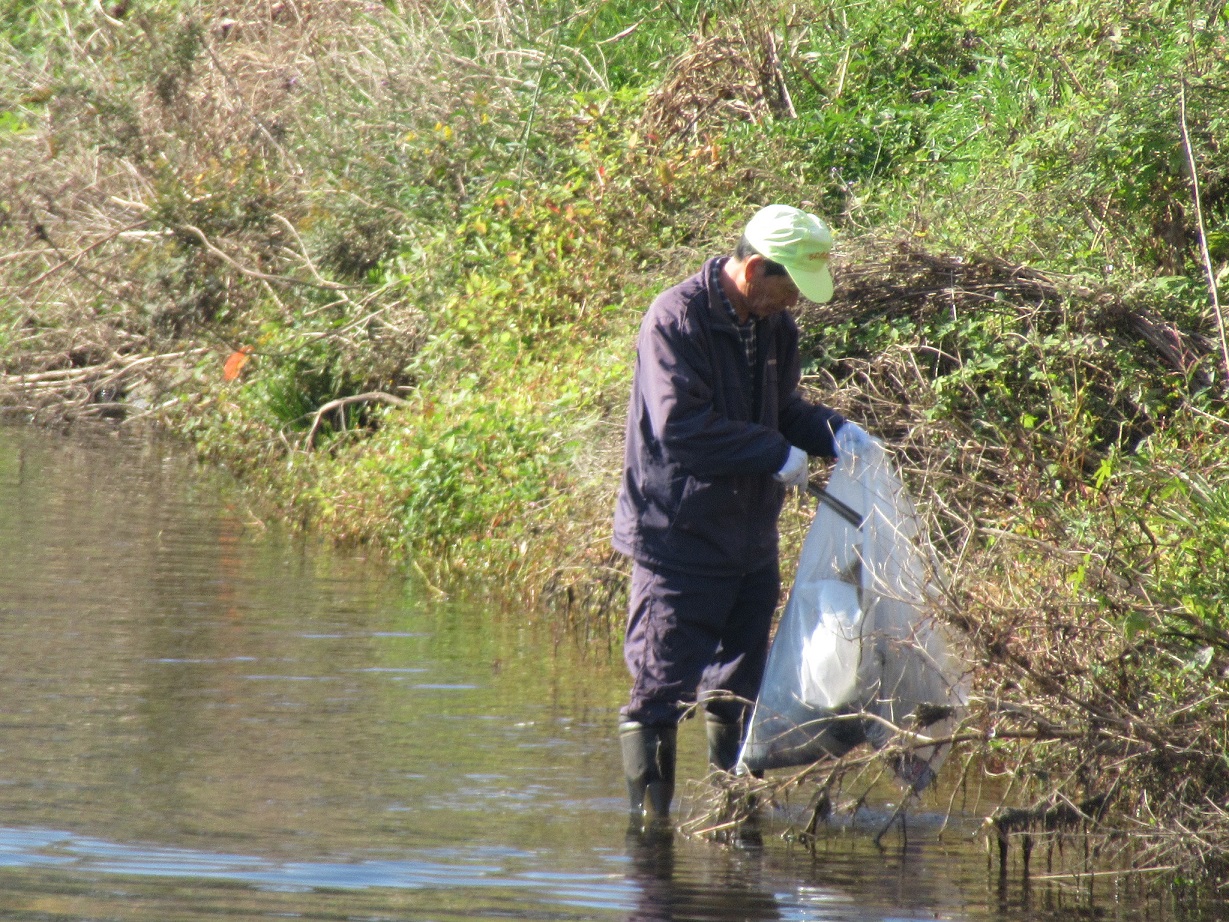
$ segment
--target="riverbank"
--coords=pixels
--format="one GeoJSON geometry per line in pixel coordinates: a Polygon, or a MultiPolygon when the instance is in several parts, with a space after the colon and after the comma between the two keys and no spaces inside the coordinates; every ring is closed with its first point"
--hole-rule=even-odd
{"type": "MultiPolygon", "coordinates": [[[[488,592],[537,617],[618,632],[625,570],[607,544],[635,329],[652,294],[731,245],[741,222],[764,201],[801,202],[832,218],[838,235],[836,299],[801,312],[808,390],[891,443],[951,577],[940,615],[968,635],[977,696],[964,743],[1014,778],[1020,804],[1104,803],[1103,824],[1135,842],[1141,863],[1220,878],[1229,837],[1222,686],[1229,663],[1229,527],[1223,334],[1215,281],[1223,260],[1226,164],[1217,145],[1225,36],[1221,20],[1140,10],[1105,33],[1071,3],[1008,10],[880,7],[852,22],[838,10],[749,12],[715,21],[696,12],[654,27],[635,3],[586,9],[564,20],[499,6],[485,19],[448,5],[435,13],[356,3],[261,8],[238,17],[208,3],[161,3],[137,14],[88,9],[54,20],[36,4],[4,23],[0,400],[40,422],[95,416],[155,422],[240,478],[271,516],[385,553],[441,592],[488,592]],[[1190,155],[1203,195],[1195,198],[1179,151],[1190,155]]],[[[782,527],[788,561],[812,512],[806,500],[789,506],[782,527]]]]}

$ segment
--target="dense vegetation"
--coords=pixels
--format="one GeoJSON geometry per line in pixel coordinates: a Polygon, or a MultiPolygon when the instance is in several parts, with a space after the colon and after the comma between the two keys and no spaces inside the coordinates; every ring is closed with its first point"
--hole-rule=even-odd
{"type": "MultiPolygon", "coordinates": [[[[586,626],[619,617],[624,575],[607,542],[635,325],[653,293],[731,244],[742,221],[770,200],[806,205],[831,219],[838,235],[837,299],[802,312],[809,389],[893,444],[951,574],[944,616],[967,632],[977,665],[972,735],[984,769],[1014,774],[1014,800],[1043,807],[1097,804],[1108,847],[1129,840],[1136,862],[1186,876],[1225,877],[1228,844],[1229,463],[1225,331],[1217,288],[1229,270],[1229,34],[1220,2],[1095,0],[846,3],[610,0],[579,5],[168,0],[137,4],[12,0],[0,10],[0,393],[6,406],[43,420],[94,415],[156,420],[262,491],[271,510],[342,539],[384,547],[436,587],[493,586],[520,605],[586,626]]],[[[786,513],[785,542],[794,547],[809,511],[802,501],[786,513]]]]}

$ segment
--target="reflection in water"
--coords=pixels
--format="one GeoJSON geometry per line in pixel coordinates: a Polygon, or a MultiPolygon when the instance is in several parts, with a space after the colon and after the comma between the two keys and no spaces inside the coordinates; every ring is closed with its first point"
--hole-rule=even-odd
{"type": "Polygon", "coordinates": [[[255,855],[198,852],[186,849],[127,844],[83,837],[62,831],[0,829],[0,867],[70,867],[78,874],[160,877],[250,884],[286,892],[325,889],[393,888],[398,889],[502,887],[542,891],[544,898],[564,903],[583,898],[586,903],[599,898],[616,905],[621,897],[621,887],[611,885],[611,879],[595,874],[544,875],[532,870],[514,870],[518,858],[525,856],[513,849],[458,849],[433,856],[429,853],[396,859],[352,861],[279,861],[255,855]]]}
{"type": "Polygon", "coordinates": [[[714,863],[728,871],[715,879],[694,880],[676,872],[674,843],[672,838],[629,833],[627,843],[631,866],[629,876],[637,888],[636,907],[627,922],[681,922],[688,919],[697,922],[758,922],[782,919],[781,913],[772,894],[756,887],[754,877],[728,865],[723,856],[714,863]]]}
{"type": "MultiPolygon", "coordinates": [[[[7,919],[120,919],[313,918],[643,920],[797,919],[857,922],[886,919],[1025,920],[1043,904],[1050,919],[1075,919],[1076,902],[1034,888],[1029,908],[1010,884],[1001,901],[984,857],[968,843],[938,845],[923,827],[906,850],[878,852],[858,829],[836,834],[812,855],[766,835],[763,849],[743,851],[677,838],[669,845],[625,843],[626,799],[614,726],[625,683],[616,638],[607,645],[565,637],[523,611],[420,599],[374,562],[297,542],[258,522],[231,490],[156,441],[103,435],[69,439],[0,426],[0,915],[7,919]]],[[[1096,894],[1103,918],[1142,919],[1143,902],[1119,900],[1107,887],[1096,894]]],[[[699,773],[706,762],[701,730],[683,727],[679,763],[699,773]]]]}

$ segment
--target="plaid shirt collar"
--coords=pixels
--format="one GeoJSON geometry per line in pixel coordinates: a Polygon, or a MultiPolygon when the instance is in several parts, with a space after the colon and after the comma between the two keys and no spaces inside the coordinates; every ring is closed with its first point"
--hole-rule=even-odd
{"type": "Polygon", "coordinates": [[[734,308],[723,288],[721,282],[721,274],[724,266],[728,258],[714,260],[711,268],[710,287],[718,292],[720,300],[726,313],[739,333],[749,369],[754,369],[757,357],[757,326],[754,318],[749,317],[745,322],[740,321],[734,308]]]}

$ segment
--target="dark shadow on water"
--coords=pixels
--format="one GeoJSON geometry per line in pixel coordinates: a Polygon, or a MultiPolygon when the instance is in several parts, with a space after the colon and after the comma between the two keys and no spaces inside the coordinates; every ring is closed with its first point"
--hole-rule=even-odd
{"type": "MultiPolygon", "coordinates": [[[[626,849],[630,858],[629,879],[636,888],[634,911],[628,916],[628,922],[764,922],[782,918],[779,906],[771,893],[755,886],[754,875],[748,874],[747,862],[733,862],[717,848],[713,848],[712,863],[717,873],[714,879],[698,876],[690,866],[676,861],[676,845],[672,837],[664,836],[644,836],[629,832],[626,849]]],[[[748,861],[756,859],[749,854],[748,861]]]]}

